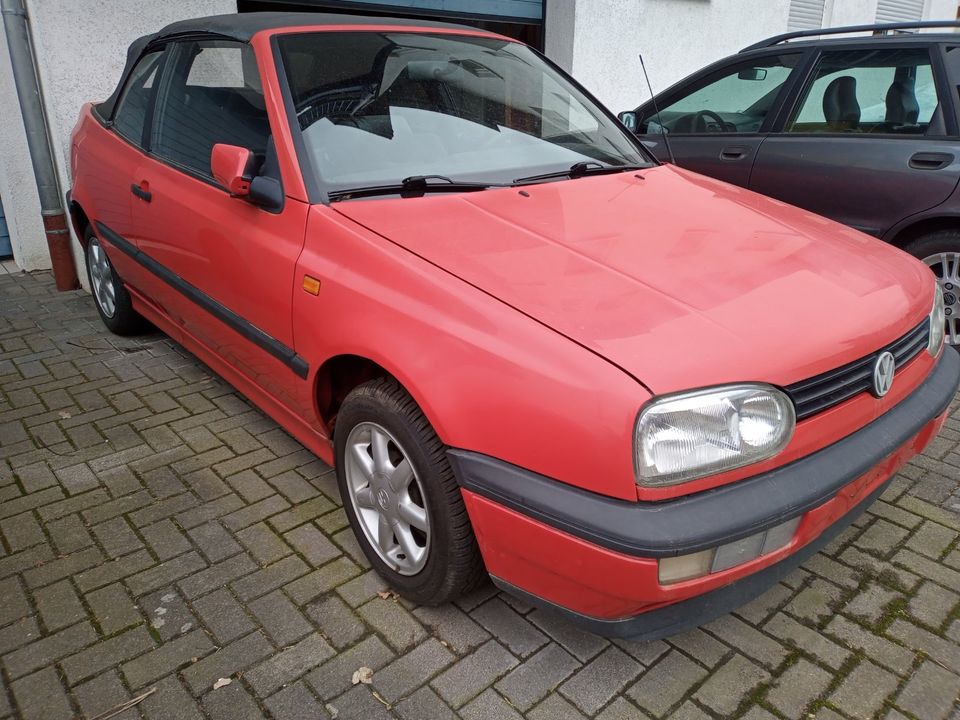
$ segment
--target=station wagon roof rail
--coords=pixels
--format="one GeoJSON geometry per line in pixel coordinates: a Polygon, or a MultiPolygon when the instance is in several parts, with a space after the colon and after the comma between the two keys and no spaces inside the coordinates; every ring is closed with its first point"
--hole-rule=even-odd
{"type": "Polygon", "coordinates": [[[960,28],[960,21],[917,21],[919,22],[901,23],[869,24],[828,28],[816,28],[805,30],[792,31],[771,37],[742,49],[740,53],[771,47],[795,39],[820,37],[826,35],[837,35],[862,32],[871,32],[875,34],[882,35],[897,31],[933,28],[960,28]]]}

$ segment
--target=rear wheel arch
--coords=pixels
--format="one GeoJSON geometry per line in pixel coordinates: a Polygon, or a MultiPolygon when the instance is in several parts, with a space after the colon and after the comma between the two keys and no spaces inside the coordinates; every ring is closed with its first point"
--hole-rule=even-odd
{"type": "Polygon", "coordinates": [[[68,209],[69,217],[76,236],[84,250],[86,250],[87,240],[86,234],[88,228],[92,225],[87,214],[79,202],[71,200],[68,209]]]}

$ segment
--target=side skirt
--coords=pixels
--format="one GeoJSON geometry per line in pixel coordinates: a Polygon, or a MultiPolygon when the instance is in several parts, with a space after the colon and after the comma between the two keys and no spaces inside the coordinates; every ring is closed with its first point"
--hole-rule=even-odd
{"type": "Polygon", "coordinates": [[[329,439],[313,427],[279,400],[230,365],[191,334],[175,323],[135,289],[127,284],[135,309],[172,339],[180,344],[250,400],[259,409],[268,415],[295,438],[326,463],[332,466],[334,460],[333,451],[329,439]]]}

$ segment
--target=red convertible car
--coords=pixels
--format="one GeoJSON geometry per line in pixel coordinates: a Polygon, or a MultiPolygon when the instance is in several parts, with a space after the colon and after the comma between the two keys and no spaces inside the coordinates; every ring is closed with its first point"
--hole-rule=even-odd
{"type": "Polygon", "coordinates": [[[335,468],[345,510],[370,563],[399,593],[420,604],[449,602],[489,574],[499,586],[539,604],[560,609],[598,633],[653,638],[708,620],[755,596],[824,545],[878,497],[894,473],[938,433],[960,380],[960,354],[943,351],[943,298],[929,269],[900,251],[849,228],[737,187],[659,163],[575,81],[521,43],[477,29],[424,22],[342,16],[251,14],[182,21],[133,43],[119,88],[106,102],[85,106],[72,138],[72,218],[85,250],[93,296],[106,327],[119,334],[135,332],[147,319],[197,355],[335,468]]]}

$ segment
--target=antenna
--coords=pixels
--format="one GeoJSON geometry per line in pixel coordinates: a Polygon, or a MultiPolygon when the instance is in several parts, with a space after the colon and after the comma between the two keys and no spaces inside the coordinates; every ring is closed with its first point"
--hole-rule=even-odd
{"type": "Polygon", "coordinates": [[[662,123],[659,109],[645,65],[642,53],[639,53],[640,64],[650,93],[658,125],[660,128],[663,140],[672,165],[677,165],[669,140],[667,130],[662,123]]]}

